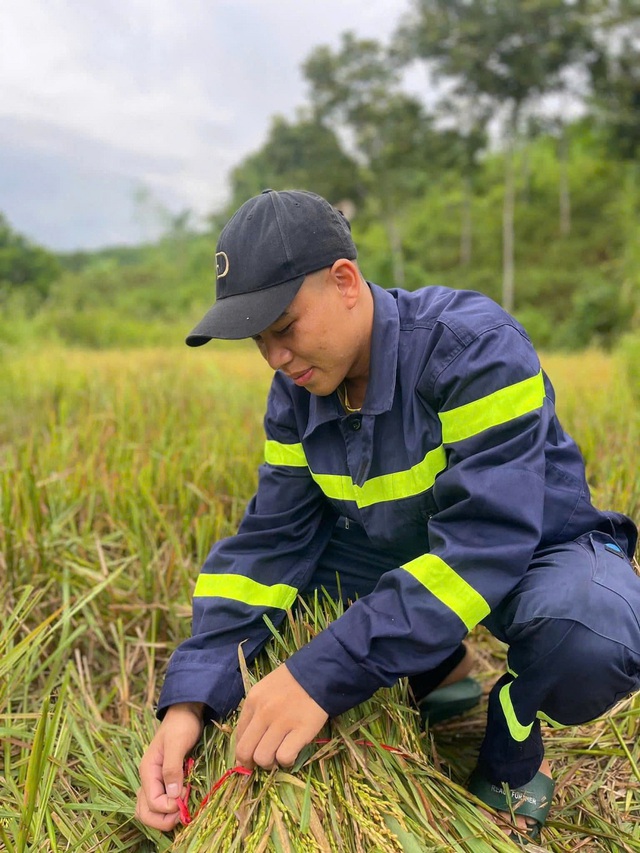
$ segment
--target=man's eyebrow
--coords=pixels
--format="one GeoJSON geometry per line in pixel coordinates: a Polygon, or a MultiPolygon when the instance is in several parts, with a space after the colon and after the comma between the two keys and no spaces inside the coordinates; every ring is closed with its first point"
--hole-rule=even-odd
{"type": "MultiPolygon", "coordinates": [[[[270,326],[272,326],[276,324],[282,320],[283,319],[290,316],[289,312],[286,308],[279,317],[274,320],[270,326]]],[[[256,334],[251,336],[254,340],[258,338],[260,334],[256,334]]]]}
{"type": "Polygon", "coordinates": [[[282,320],[290,316],[289,312],[286,308],[280,316],[273,321],[269,328],[270,328],[278,323],[282,320]]]}

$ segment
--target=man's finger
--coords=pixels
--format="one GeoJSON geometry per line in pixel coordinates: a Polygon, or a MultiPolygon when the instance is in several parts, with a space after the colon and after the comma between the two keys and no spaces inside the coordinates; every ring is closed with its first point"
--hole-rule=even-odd
{"type": "Polygon", "coordinates": [[[191,743],[183,737],[179,737],[165,744],[164,760],[162,766],[162,776],[166,793],[171,798],[182,796],[184,787],[184,763],[186,756],[192,747],[191,743]]]}
{"type": "Polygon", "coordinates": [[[163,754],[159,744],[152,744],[140,763],[140,776],[144,800],[150,812],[163,813],[176,813],[178,808],[175,800],[167,798],[163,773],[163,754]]]}
{"type": "Polygon", "coordinates": [[[148,804],[142,788],[137,791],[137,802],[135,812],[136,818],[147,826],[167,832],[173,829],[179,821],[180,817],[179,812],[169,813],[163,813],[151,810],[148,804]]]}
{"type": "Polygon", "coordinates": [[[282,740],[275,754],[275,760],[278,765],[285,767],[293,766],[300,752],[313,738],[306,737],[300,729],[289,732],[282,740]]]}
{"type": "Polygon", "coordinates": [[[251,704],[245,700],[241,710],[235,730],[236,744],[241,740],[254,715],[254,710],[251,704]]]}
{"type": "Polygon", "coordinates": [[[283,741],[287,735],[287,730],[278,725],[274,724],[267,729],[260,741],[255,748],[253,754],[253,761],[259,766],[265,769],[272,769],[277,763],[276,754],[280,748],[283,741]]]}
{"type": "Polygon", "coordinates": [[[241,765],[251,769],[255,766],[254,753],[258,745],[262,739],[268,727],[268,723],[262,715],[258,714],[253,714],[249,722],[241,733],[236,735],[236,746],[235,748],[236,760],[241,765]]]}
{"type": "Polygon", "coordinates": [[[184,795],[184,763],[186,757],[197,742],[202,728],[201,721],[191,712],[181,715],[179,726],[172,726],[171,732],[165,732],[164,741],[164,751],[162,765],[162,775],[165,789],[168,797],[175,798],[184,795]]]}

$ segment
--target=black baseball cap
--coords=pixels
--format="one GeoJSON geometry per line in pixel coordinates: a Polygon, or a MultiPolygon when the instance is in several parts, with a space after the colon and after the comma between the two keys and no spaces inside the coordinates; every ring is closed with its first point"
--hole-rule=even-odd
{"type": "Polygon", "coordinates": [[[216,302],[185,340],[192,347],[203,345],[213,338],[236,339],[251,337],[266,329],[282,314],[298,292],[306,275],[332,265],[339,258],[356,259],[357,251],[352,239],[349,224],[344,215],[323,198],[311,192],[294,190],[282,191],[265,190],[242,205],[225,226],[218,241],[216,255],[216,302]]]}

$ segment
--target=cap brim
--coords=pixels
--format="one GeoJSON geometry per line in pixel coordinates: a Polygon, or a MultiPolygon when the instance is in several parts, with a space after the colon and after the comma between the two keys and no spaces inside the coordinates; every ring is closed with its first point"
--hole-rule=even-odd
{"type": "Polygon", "coordinates": [[[281,284],[262,290],[231,296],[218,300],[186,338],[187,345],[194,347],[201,346],[214,338],[223,339],[239,339],[248,338],[258,334],[276,321],[295,297],[306,276],[302,275],[281,284]]]}

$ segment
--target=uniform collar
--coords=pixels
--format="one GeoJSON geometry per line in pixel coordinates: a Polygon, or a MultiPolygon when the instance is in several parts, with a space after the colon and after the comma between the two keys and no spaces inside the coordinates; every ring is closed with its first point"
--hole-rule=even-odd
{"type": "MultiPolygon", "coordinates": [[[[371,344],[370,374],[365,398],[361,411],[362,415],[378,415],[391,409],[394,397],[398,356],[399,322],[397,303],[393,295],[377,285],[367,282],[371,290],[374,303],[374,311],[371,344]]],[[[320,424],[346,416],[336,392],[326,396],[311,395],[308,424],[304,434],[306,439],[320,424]]]]}

